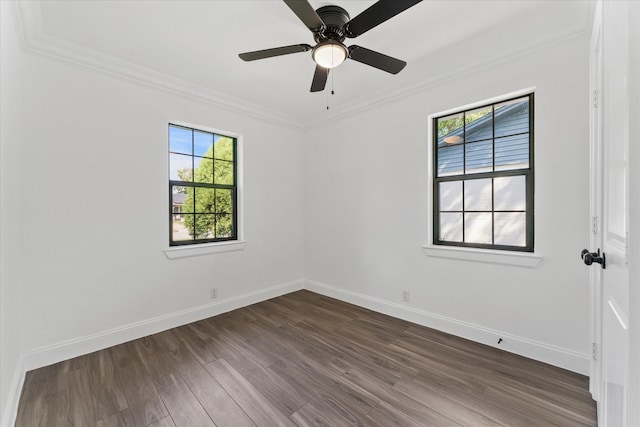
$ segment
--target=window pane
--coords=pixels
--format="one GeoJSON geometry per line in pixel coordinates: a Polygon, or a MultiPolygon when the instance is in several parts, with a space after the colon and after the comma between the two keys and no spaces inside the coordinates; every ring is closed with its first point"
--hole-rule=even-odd
{"type": "Polygon", "coordinates": [[[495,140],[495,165],[496,171],[501,170],[508,170],[528,168],[529,166],[529,133],[521,135],[499,138],[495,140]]]}
{"type": "Polygon", "coordinates": [[[529,132],[529,98],[525,97],[495,105],[495,137],[507,136],[522,133],[529,132]]]}
{"type": "Polygon", "coordinates": [[[194,131],[194,155],[199,156],[213,158],[213,134],[209,133],[194,131]]]}
{"type": "Polygon", "coordinates": [[[228,160],[229,161],[234,161],[233,142],[233,138],[217,135],[215,135],[215,149],[214,153],[216,159],[228,160]]]}
{"type": "Polygon", "coordinates": [[[501,245],[520,246],[522,247],[526,245],[526,224],[525,213],[495,213],[494,225],[495,229],[495,245],[501,245]]]}
{"type": "Polygon", "coordinates": [[[439,207],[440,211],[462,211],[462,181],[454,181],[450,182],[443,182],[439,184],[440,205],[439,207]]]}
{"type": "Polygon", "coordinates": [[[445,176],[461,174],[463,173],[463,144],[457,144],[453,145],[444,143],[443,146],[438,148],[438,167],[437,176],[445,176]]]}
{"type": "Polygon", "coordinates": [[[462,213],[440,213],[440,240],[444,241],[457,242],[462,242],[463,232],[462,234],[463,224],[462,217],[462,213]]]}
{"type": "Polygon", "coordinates": [[[195,188],[195,203],[196,213],[214,213],[214,189],[208,188],[195,188]]]}
{"type": "Polygon", "coordinates": [[[177,180],[191,182],[193,181],[192,172],[192,157],[190,156],[178,154],[170,154],[170,180],[177,180]]]}
{"type": "Polygon", "coordinates": [[[232,200],[232,190],[215,189],[215,213],[232,213],[233,209],[232,200]]]}
{"type": "Polygon", "coordinates": [[[452,143],[461,142],[463,135],[463,113],[459,113],[453,115],[437,119],[438,139],[438,146],[441,143],[452,143]]]}
{"type": "Polygon", "coordinates": [[[192,130],[179,127],[171,126],[169,128],[169,151],[173,152],[186,154],[191,155],[192,153],[192,130]]]}
{"type": "Polygon", "coordinates": [[[466,128],[465,129],[465,138],[466,142],[470,142],[489,139],[493,138],[493,128],[492,107],[490,106],[466,112],[465,117],[466,128]]]}
{"type": "Polygon", "coordinates": [[[184,212],[183,206],[185,202],[187,195],[187,187],[173,186],[172,189],[171,201],[172,205],[172,213],[177,214],[184,212]]]}
{"type": "Polygon", "coordinates": [[[526,208],[526,181],[525,176],[513,176],[511,177],[500,177],[494,179],[494,209],[497,211],[501,211],[510,210],[508,211],[520,210],[524,211],[526,208]]]}
{"type": "Polygon", "coordinates": [[[205,239],[214,237],[214,224],[215,222],[213,214],[195,214],[195,227],[196,239],[205,239]]]}
{"type": "Polygon", "coordinates": [[[466,180],[464,183],[464,201],[465,211],[492,211],[492,193],[491,178],[486,179],[466,180]]]}
{"type": "Polygon", "coordinates": [[[182,205],[181,210],[184,213],[194,213],[194,193],[195,189],[192,187],[184,187],[184,193],[182,205]]]}
{"type": "Polygon", "coordinates": [[[233,169],[233,163],[231,162],[219,160],[214,160],[215,174],[215,184],[232,185],[234,184],[233,169]]]}
{"type": "Polygon", "coordinates": [[[192,231],[193,221],[192,215],[172,215],[172,241],[184,241],[193,239],[192,235],[192,231]]]}
{"type": "Polygon", "coordinates": [[[492,213],[465,213],[465,242],[469,243],[492,244],[492,213]]]}
{"type": "Polygon", "coordinates": [[[466,144],[465,165],[465,173],[470,174],[474,173],[491,172],[493,167],[493,143],[491,139],[486,141],[483,141],[466,144]]]}
{"type": "Polygon", "coordinates": [[[194,157],[195,168],[194,179],[195,182],[213,184],[213,160],[208,158],[194,157]]]}
{"type": "Polygon", "coordinates": [[[226,214],[220,214],[216,216],[215,237],[219,238],[223,238],[232,237],[233,233],[232,215],[226,214]]]}

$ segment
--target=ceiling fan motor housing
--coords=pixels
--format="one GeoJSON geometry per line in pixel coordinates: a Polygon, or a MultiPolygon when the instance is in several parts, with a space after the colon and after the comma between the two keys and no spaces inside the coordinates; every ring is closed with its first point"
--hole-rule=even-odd
{"type": "Polygon", "coordinates": [[[318,8],[316,12],[325,24],[325,28],[315,33],[314,36],[315,41],[319,43],[328,40],[335,40],[340,42],[344,42],[345,36],[343,28],[346,23],[350,21],[350,16],[346,10],[338,6],[329,5],[318,8]]]}

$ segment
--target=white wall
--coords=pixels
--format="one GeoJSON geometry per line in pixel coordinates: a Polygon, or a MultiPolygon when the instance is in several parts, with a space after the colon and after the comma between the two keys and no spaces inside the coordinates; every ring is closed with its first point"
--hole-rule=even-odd
{"type": "Polygon", "coordinates": [[[89,69],[11,48],[16,60],[11,84],[16,85],[13,99],[3,92],[3,101],[19,101],[10,108],[11,119],[2,140],[14,148],[9,161],[3,163],[3,224],[18,231],[3,237],[3,244],[12,248],[14,280],[24,296],[22,303],[11,300],[21,316],[14,321],[23,327],[21,350],[33,355],[64,343],[211,303],[210,288],[217,287],[219,300],[247,295],[303,279],[303,147],[300,133],[183,97],[159,91],[89,69]],[[244,147],[244,236],[248,246],[241,251],[170,260],[162,252],[168,245],[168,178],[167,123],[176,120],[242,134],[244,147]]]}
{"type": "Polygon", "coordinates": [[[306,190],[305,211],[306,277],[319,289],[378,307],[407,318],[432,319],[434,325],[443,326],[442,318],[453,320],[450,329],[464,332],[467,336],[496,344],[493,340],[504,333],[517,340],[504,339],[503,348],[531,356],[531,348],[569,356],[567,367],[587,372],[589,301],[587,271],[580,261],[579,251],[588,245],[588,38],[586,34],[461,77],[447,80],[405,98],[317,128],[308,134],[306,146],[306,190]],[[432,196],[427,184],[427,115],[533,86],[535,86],[535,159],[536,165],[535,210],[535,248],[545,258],[536,269],[485,264],[426,257],[421,248],[427,241],[427,198],[432,196]],[[411,304],[402,304],[402,289],[411,292],[411,304]]]}
{"type": "Polygon", "coordinates": [[[23,374],[21,366],[22,333],[21,316],[21,288],[17,278],[16,255],[13,251],[19,234],[19,225],[11,221],[16,215],[12,208],[17,193],[15,185],[11,185],[10,163],[18,160],[18,143],[19,129],[11,125],[19,118],[19,113],[13,107],[21,102],[20,91],[20,58],[16,48],[16,20],[13,9],[5,2],[0,2],[0,91],[1,95],[0,100],[0,425],[8,424],[10,407],[15,407],[23,374]]]}

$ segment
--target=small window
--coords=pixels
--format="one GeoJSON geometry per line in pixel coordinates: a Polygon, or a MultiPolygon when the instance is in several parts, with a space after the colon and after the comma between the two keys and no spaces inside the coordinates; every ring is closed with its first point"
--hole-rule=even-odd
{"type": "Polygon", "coordinates": [[[169,184],[170,204],[169,208],[170,238],[171,246],[223,241],[237,240],[237,142],[236,138],[202,130],[169,124],[169,184]]]}
{"type": "Polygon", "coordinates": [[[437,245],[443,245],[533,252],[534,224],[533,113],[533,94],[514,98],[433,118],[433,243],[437,245]]]}

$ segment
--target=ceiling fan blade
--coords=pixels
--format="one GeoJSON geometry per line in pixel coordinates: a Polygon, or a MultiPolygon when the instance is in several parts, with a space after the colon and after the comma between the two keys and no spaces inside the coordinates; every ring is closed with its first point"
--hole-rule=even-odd
{"type": "Polygon", "coordinates": [[[296,44],[298,45],[293,45],[275,48],[261,50],[243,53],[239,54],[240,58],[245,61],[250,61],[262,59],[295,53],[304,52],[311,50],[313,48],[307,44],[296,44]]]}
{"type": "Polygon", "coordinates": [[[322,67],[317,64],[315,71],[310,91],[313,92],[323,91],[326,85],[330,69],[322,67]]]}
{"type": "Polygon", "coordinates": [[[283,0],[287,5],[312,32],[317,32],[326,25],[307,0],[283,0]]]}
{"type": "Polygon", "coordinates": [[[356,45],[349,46],[349,58],[362,63],[396,75],[406,66],[406,62],[356,45]]]}
{"type": "Polygon", "coordinates": [[[359,36],[371,29],[393,17],[423,0],[380,0],[352,19],[345,25],[344,29],[346,37],[353,38],[359,36]]]}

